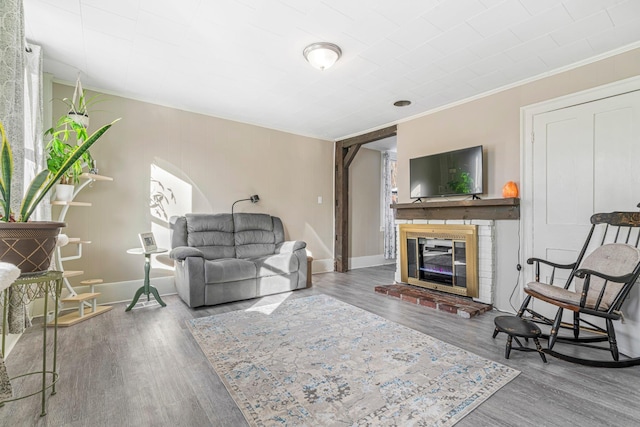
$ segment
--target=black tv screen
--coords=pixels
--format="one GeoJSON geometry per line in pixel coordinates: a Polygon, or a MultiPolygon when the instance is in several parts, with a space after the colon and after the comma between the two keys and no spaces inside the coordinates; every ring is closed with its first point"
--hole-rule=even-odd
{"type": "Polygon", "coordinates": [[[410,197],[414,199],[459,195],[475,195],[483,193],[483,146],[478,146],[416,158],[410,159],[410,197]]]}

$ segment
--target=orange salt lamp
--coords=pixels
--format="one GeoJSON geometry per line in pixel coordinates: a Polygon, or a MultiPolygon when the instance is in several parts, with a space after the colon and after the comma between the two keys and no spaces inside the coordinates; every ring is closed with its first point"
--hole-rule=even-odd
{"type": "Polygon", "coordinates": [[[518,188],[516,183],[512,181],[508,181],[503,187],[502,192],[503,197],[506,198],[517,198],[519,193],[518,188]]]}

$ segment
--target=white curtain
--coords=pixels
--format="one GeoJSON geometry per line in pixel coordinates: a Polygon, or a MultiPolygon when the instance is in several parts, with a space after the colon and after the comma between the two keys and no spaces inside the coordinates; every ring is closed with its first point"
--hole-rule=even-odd
{"type": "MultiPolygon", "coordinates": [[[[14,164],[12,184],[12,212],[18,212],[23,193],[28,184],[38,172],[47,168],[44,158],[42,121],[43,113],[42,90],[42,54],[40,46],[27,44],[24,37],[24,22],[23,5],[21,0],[1,0],[0,5],[0,120],[5,128],[12,149],[14,164]]],[[[9,333],[22,333],[31,323],[24,304],[16,301],[12,292],[10,296],[9,323],[9,333]]],[[[32,219],[42,220],[50,219],[50,205],[43,203],[35,212],[32,219]]]]}
{"type": "Polygon", "coordinates": [[[394,189],[392,181],[392,171],[395,158],[388,152],[383,152],[383,175],[384,179],[383,190],[384,195],[383,199],[384,231],[384,255],[385,259],[396,259],[396,236],[395,215],[395,211],[389,207],[394,202],[393,197],[393,193],[394,189]]]}
{"type": "MultiPolygon", "coordinates": [[[[24,117],[24,54],[25,50],[23,4],[21,0],[1,0],[0,5],[0,118],[12,147],[14,158],[14,176],[22,176],[23,165],[24,117]]],[[[11,388],[3,361],[0,356],[0,397],[4,398],[12,396],[11,388]]],[[[12,207],[15,212],[19,209],[19,201],[23,192],[22,179],[13,179],[12,184],[12,207]]]]}
{"type": "MultiPolygon", "coordinates": [[[[39,171],[46,169],[46,163],[44,158],[42,122],[43,118],[42,87],[42,51],[40,46],[27,44],[23,52],[23,63],[24,67],[21,74],[23,89],[23,139],[19,141],[12,141],[12,149],[14,149],[14,181],[21,182],[20,196],[39,171]],[[15,147],[20,147],[21,158],[17,157],[15,147]]],[[[17,334],[24,332],[24,329],[31,326],[31,320],[27,306],[20,298],[12,292],[10,296],[11,303],[8,310],[9,332],[17,334]]],[[[49,203],[41,203],[35,210],[30,220],[51,220],[51,208],[49,203]]]]}
{"type": "Polygon", "coordinates": [[[19,202],[23,193],[23,181],[15,178],[23,176],[24,142],[24,86],[25,52],[24,23],[23,6],[21,0],[1,0],[0,5],[0,119],[4,126],[13,152],[14,162],[14,178],[12,181],[12,210],[16,213],[19,209],[19,202]]]}
{"type": "MultiPolygon", "coordinates": [[[[25,119],[24,176],[25,187],[31,182],[38,172],[46,168],[43,140],[43,87],[42,50],[40,46],[28,43],[26,52],[25,71],[25,92],[24,115],[25,119]]],[[[51,210],[50,203],[40,203],[32,215],[32,220],[51,220],[51,210]]]]}

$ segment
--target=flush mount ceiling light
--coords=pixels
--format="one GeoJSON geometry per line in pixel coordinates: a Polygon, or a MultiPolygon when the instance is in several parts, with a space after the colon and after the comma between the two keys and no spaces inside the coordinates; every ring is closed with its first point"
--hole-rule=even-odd
{"type": "Polygon", "coordinates": [[[303,52],[305,58],[313,67],[322,71],[332,66],[341,56],[342,52],[339,46],[331,43],[323,42],[317,42],[319,43],[314,43],[306,47],[303,52]]]}
{"type": "Polygon", "coordinates": [[[411,104],[411,101],[407,100],[399,100],[395,102],[394,101],[394,106],[398,107],[402,107],[407,106],[411,104]]]}

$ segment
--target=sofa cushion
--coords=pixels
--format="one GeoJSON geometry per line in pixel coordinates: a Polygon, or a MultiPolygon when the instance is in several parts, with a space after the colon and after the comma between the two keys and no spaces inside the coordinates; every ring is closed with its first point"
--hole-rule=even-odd
{"type": "Polygon", "coordinates": [[[207,284],[218,283],[231,282],[248,279],[255,279],[256,275],[256,265],[250,261],[239,259],[219,259],[215,260],[205,261],[204,270],[205,281],[207,284]]]}
{"type": "Polygon", "coordinates": [[[247,213],[236,213],[234,216],[235,231],[240,232],[250,230],[264,230],[273,232],[273,222],[272,218],[269,214],[247,213]]]}
{"type": "Polygon", "coordinates": [[[234,242],[233,229],[234,231],[233,220],[231,214],[186,214],[187,230],[187,242],[189,247],[196,247],[202,252],[205,259],[209,259],[232,258],[236,256],[234,242]]]}
{"type": "Polygon", "coordinates": [[[224,283],[209,284],[204,287],[204,305],[213,305],[253,298],[258,296],[256,292],[256,279],[249,279],[239,281],[224,283]]]}
{"type": "Polygon", "coordinates": [[[243,259],[264,256],[273,254],[275,251],[275,244],[273,241],[273,233],[266,234],[266,232],[258,231],[247,231],[236,234],[236,257],[243,259]],[[245,240],[246,235],[250,235],[250,238],[245,240]],[[256,240],[261,241],[260,243],[256,243],[256,240]],[[239,243],[245,241],[248,243],[239,243]]]}
{"type": "Polygon", "coordinates": [[[247,214],[242,213],[238,214],[234,214],[236,255],[239,258],[253,258],[273,254],[275,250],[275,246],[276,242],[273,230],[273,221],[271,216],[267,214],[247,214]]]}
{"type": "Polygon", "coordinates": [[[257,278],[257,293],[260,295],[267,295],[276,293],[294,291],[298,286],[298,272],[287,274],[266,276],[257,278]]]}
{"type": "Polygon", "coordinates": [[[172,259],[181,261],[189,257],[197,257],[204,258],[204,254],[197,248],[185,246],[181,246],[175,248],[170,251],[169,256],[172,259]]]}
{"type": "Polygon", "coordinates": [[[255,264],[257,277],[263,277],[275,275],[282,275],[298,271],[298,258],[291,252],[285,253],[272,255],[251,259],[255,264]]]}
{"type": "Polygon", "coordinates": [[[302,241],[288,241],[277,244],[275,249],[275,253],[282,253],[293,252],[300,249],[306,248],[306,242],[302,241]]]}
{"type": "Polygon", "coordinates": [[[182,246],[188,246],[188,241],[186,221],[186,217],[182,216],[170,216],[171,240],[171,248],[174,248],[182,246]]]}
{"type": "Polygon", "coordinates": [[[285,241],[284,228],[281,219],[278,217],[272,217],[273,225],[273,229],[275,240],[275,244],[279,244],[285,241]]]}
{"type": "Polygon", "coordinates": [[[227,258],[231,258],[235,257],[235,248],[232,246],[204,246],[199,248],[203,254],[204,258],[208,260],[213,260],[227,258]]]}

